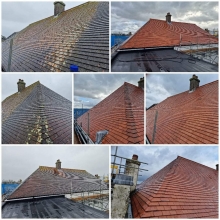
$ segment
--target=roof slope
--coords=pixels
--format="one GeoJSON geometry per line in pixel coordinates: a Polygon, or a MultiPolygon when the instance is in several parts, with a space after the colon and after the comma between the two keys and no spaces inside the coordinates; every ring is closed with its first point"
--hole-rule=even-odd
{"type": "Polygon", "coordinates": [[[218,144],[218,81],[214,81],[214,82],[203,85],[198,88],[193,92],[189,93],[189,91],[184,92],[170,97],[148,110],[146,112],[146,131],[148,139],[152,143],[156,110],[158,113],[158,118],[157,116],[155,139],[154,144],[218,144]]]}
{"type": "Polygon", "coordinates": [[[43,85],[39,81],[27,87],[19,93],[18,92],[12,95],[5,99],[2,103],[2,143],[6,144],[72,144],[72,102],[66,99],[43,85]]]}
{"type": "MultiPolygon", "coordinates": [[[[109,70],[109,2],[88,2],[63,12],[58,16],[52,16],[31,24],[13,37],[13,45],[11,71],[14,72],[62,72],[70,71],[70,65],[73,64],[78,66],[80,72],[101,72],[109,70]]],[[[7,70],[8,66],[9,48],[11,37],[3,42],[2,47],[2,64],[4,69],[7,70]]]]}
{"type": "Polygon", "coordinates": [[[203,165],[179,156],[177,158],[165,167],[139,185],[137,190],[131,198],[132,205],[133,217],[138,218],[150,218],[154,217],[161,218],[218,218],[218,171],[203,165]]]}
{"type": "Polygon", "coordinates": [[[90,138],[95,142],[96,137],[96,133],[101,130],[108,130],[109,132],[105,137],[102,142],[102,144],[127,144],[132,143],[136,144],[144,142],[144,92],[141,88],[126,82],[122,86],[115,91],[87,112],[77,119],[77,121],[80,126],[82,122],[82,127],[84,131],[88,133],[88,114],[89,112],[90,126],[90,138]]]}
{"type": "Polygon", "coordinates": [[[161,47],[173,46],[182,45],[201,44],[218,43],[218,39],[196,25],[188,23],[178,22],[167,23],[166,21],[155,19],[151,19],[143,26],[128,40],[122,45],[120,49],[142,48],[161,47]]]}
{"type": "Polygon", "coordinates": [[[72,169],[68,169],[64,168],[60,169],[53,167],[40,166],[37,170],[26,179],[7,199],[13,199],[33,197],[55,195],[70,194],[72,189],[72,193],[98,190],[103,189],[107,189],[107,186],[103,183],[100,184],[100,180],[95,177],[91,174],[84,170],[72,169]]]}
{"type": "Polygon", "coordinates": [[[69,199],[62,197],[51,197],[49,198],[43,198],[35,200],[27,200],[12,202],[8,202],[3,206],[2,211],[2,218],[39,218],[53,218],[51,219],[60,218],[94,218],[92,219],[101,218],[108,218],[108,214],[104,212],[80,203],[75,202],[69,199]]]}

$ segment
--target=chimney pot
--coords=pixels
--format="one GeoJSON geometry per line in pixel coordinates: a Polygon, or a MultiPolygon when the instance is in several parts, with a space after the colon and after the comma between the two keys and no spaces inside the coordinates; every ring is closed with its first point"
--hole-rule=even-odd
{"type": "Polygon", "coordinates": [[[171,23],[171,16],[172,16],[169,11],[166,16],[166,22],[171,23]]]}
{"type": "Polygon", "coordinates": [[[198,79],[198,75],[197,77],[194,73],[191,79],[190,77],[190,89],[188,90],[193,91],[195,91],[199,86],[200,80],[198,79]]]}
{"type": "Polygon", "coordinates": [[[61,1],[55,1],[54,4],[54,16],[56,16],[63,12],[64,10],[65,12],[65,4],[61,1]]]}
{"type": "Polygon", "coordinates": [[[142,88],[143,90],[144,88],[144,77],[140,78],[140,80],[138,82],[138,87],[142,88]]]}
{"type": "Polygon", "coordinates": [[[56,169],[61,169],[61,161],[58,159],[56,163],[56,169]]]}
{"type": "Polygon", "coordinates": [[[25,89],[25,86],[26,84],[23,80],[19,79],[18,83],[17,81],[18,88],[18,92],[20,92],[25,89]]]}
{"type": "Polygon", "coordinates": [[[132,160],[138,160],[138,155],[134,154],[132,157],[132,160]]]}
{"type": "Polygon", "coordinates": [[[218,171],[219,170],[218,165],[220,164],[216,164],[216,170],[218,171]]]}

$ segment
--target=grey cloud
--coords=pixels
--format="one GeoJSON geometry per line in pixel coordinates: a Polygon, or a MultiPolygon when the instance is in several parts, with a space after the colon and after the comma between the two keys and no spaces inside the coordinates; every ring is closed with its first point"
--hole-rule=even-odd
{"type": "Polygon", "coordinates": [[[24,180],[36,170],[40,166],[45,166],[54,167],[57,159],[61,160],[63,168],[80,169],[85,170],[94,175],[97,174],[101,176],[109,174],[109,158],[108,147],[98,146],[93,146],[91,149],[87,146],[79,146],[81,147],[73,146],[53,146],[51,151],[51,147],[45,146],[2,146],[2,179],[11,179],[16,181],[20,179],[24,180]]]}
{"type": "Polygon", "coordinates": [[[2,74],[2,100],[3,100],[7,97],[17,92],[17,85],[18,79],[23,79],[26,84],[26,87],[38,81],[45,86],[62,96],[71,101],[72,101],[72,74],[2,74]]]}
{"type": "MultiPolygon", "coordinates": [[[[179,93],[187,91],[189,88],[189,80],[192,76],[192,74],[148,74],[146,77],[146,106],[149,107],[153,104],[158,103],[173,95],[179,94],[179,93]]],[[[218,80],[218,74],[212,74],[208,73],[210,74],[195,74],[199,77],[200,81],[200,86],[216,80],[218,80]]]]}
{"type": "MultiPolygon", "coordinates": [[[[139,156],[138,160],[142,162],[148,163],[148,165],[141,164],[140,168],[149,170],[139,173],[143,176],[139,176],[138,181],[139,183],[145,180],[154,174],[167,165],[179,156],[192,160],[215,169],[215,166],[218,162],[218,146],[137,146],[139,147],[133,146],[122,146],[118,148],[117,155],[122,157],[131,158],[133,154],[137,154],[139,156]]],[[[115,147],[112,147],[111,152],[113,154],[115,153],[115,147]]],[[[111,162],[113,162],[113,156],[111,158],[111,162]]],[[[118,158],[117,162],[120,163],[120,161],[118,158]]],[[[123,159],[123,165],[125,162],[123,159]]]]}
{"type": "Polygon", "coordinates": [[[128,33],[130,31],[133,33],[147,22],[151,18],[156,19],[165,20],[165,16],[168,11],[172,14],[172,20],[175,21],[190,23],[194,23],[204,29],[207,28],[211,30],[218,28],[218,2],[112,2],[111,6],[112,8],[112,32],[124,32],[128,33]],[[138,28],[131,25],[137,22],[138,28]],[[131,24],[128,23],[131,22],[131,24]]]}
{"type": "MultiPolygon", "coordinates": [[[[32,1],[18,2],[8,2],[4,1],[3,3],[2,1],[2,36],[3,34],[6,38],[7,37],[13,33],[16,32],[20,31],[32,23],[43,19],[52,16],[54,12],[54,7],[53,2],[36,2],[32,1]]],[[[65,5],[65,10],[67,10],[78,5],[84,3],[82,2],[65,2],[66,6],[65,5]]]]}
{"type": "Polygon", "coordinates": [[[132,84],[137,85],[140,78],[143,77],[143,74],[75,74],[74,77],[74,96],[77,96],[77,99],[83,100],[88,99],[90,103],[84,103],[88,106],[92,107],[105,98],[113,92],[124,84],[124,82],[128,82],[132,84]]]}

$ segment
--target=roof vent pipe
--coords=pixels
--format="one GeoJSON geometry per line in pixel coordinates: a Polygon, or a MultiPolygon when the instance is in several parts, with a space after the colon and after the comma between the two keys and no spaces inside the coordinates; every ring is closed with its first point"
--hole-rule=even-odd
{"type": "Polygon", "coordinates": [[[169,11],[166,16],[166,22],[171,23],[171,16],[172,16],[169,11]]]}
{"type": "Polygon", "coordinates": [[[65,4],[61,1],[57,1],[55,2],[54,3],[54,16],[56,16],[63,12],[64,10],[65,12],[65,4]]]}
{"type": "Polygon", "coordinates": [[[219,170],[218,165],[220,164],[216,164],[216,170],[218,171],[219,170]]]}

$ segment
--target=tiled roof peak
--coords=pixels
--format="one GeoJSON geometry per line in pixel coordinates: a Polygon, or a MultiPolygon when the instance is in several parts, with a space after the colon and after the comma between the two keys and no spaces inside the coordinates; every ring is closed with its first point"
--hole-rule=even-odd
{"type": "Polygon", "coordinates": [[[103,130],[108,130],[108,133],[105,137],[102,142],[104,144],[114,144],[143,143],[143,125],[144,95],[144,91],[140,88],[130,83],[124,82],[122,86],[121,86],[100,102],[84,114],[77,119],[78,124],[82,126],[85,132],[88,132],[88,120],[87,116],[89,113],[90,125],[90,137],[95,143],[96,136],[96,132],[103,130]]]}
{"type": "Polygon", "coordinates": [[[150,218],[154,217],[161,218],[217,218],[218,216],[218,172],[208,167],[179,156],[166,166],[150,177],[139,185],[135,193],[131,195],[132,210],[134,218],[150,218]]]}
{"type": "Polygon", "coordinates": [[[38,81],[27,87],[18,93],[18,92],[7,98],[2,102],[2,144],[50,144],[54,143],[61,144],[68,144],[72,143],[72,103],[68,100],[45,86],[38,81]]]}

